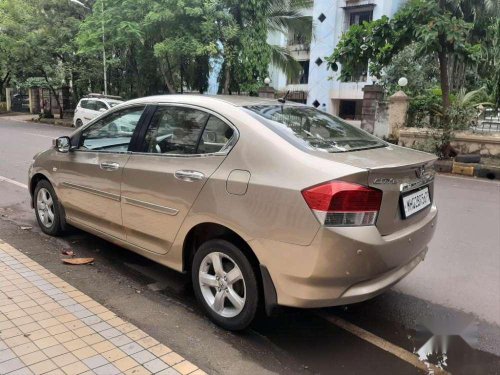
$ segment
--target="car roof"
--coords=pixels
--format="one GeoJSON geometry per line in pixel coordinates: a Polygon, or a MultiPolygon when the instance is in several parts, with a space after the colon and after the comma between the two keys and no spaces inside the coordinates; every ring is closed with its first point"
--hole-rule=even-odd
{"type": "MultiPolygon", "coordinates": [[[[175,103],[198,104],[216,104],[221,102],[233,105],[238,107],[256,105],[278,105],[280,104],[277,99],[273,99],[249,96],[231,95],[201,95],[188,94],[180,95],[174,94],[176,95],[163,95],[153,96],[135,99],[129,101],[126,103],[175,103]]],[[[298,105],[303,106],[303,104],[292,102],[287,102],[287,104],[298,105]]]]}
{"type": "Polygon", "coordinates": [[[105,98],[95,97],[83,97],[85,98],[81,98],[80,101],[89,100],[97,101],[101,101],[113,103],[123,103],[124,101],[122,100],[105,98]]]}

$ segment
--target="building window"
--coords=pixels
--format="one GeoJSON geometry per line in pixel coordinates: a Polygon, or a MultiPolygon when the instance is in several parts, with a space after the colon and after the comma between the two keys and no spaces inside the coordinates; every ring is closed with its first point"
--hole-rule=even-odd
{"type": "Polygon", "coordinates": [[[361,120],[362,114],[362,100],[339,100],[339,117],[346,120],[361,120]]]}
{"type": "Polygon", "coordinates": [[[364,22],[368,22],[372,21],[373,15],[373,10],[367,10],[363,11],[349,12],[349,26],[362,24],[364,22]]]}
{"type": "Polygon", "coordinates": [[[309,66],[310,60],[306,60],[302,61],[298,61],[301,67],[301,71],[298,76],[290,78],[288,84],[307,84],[308,82],[309,70],[309,66]]]}
{"type": "Polygon", "coordinates": [[[305,30],[297,31],[288,30],[287,37],[287,46],[297,45],[301,45],[309,46],[312,35],[311,36],[312,28],[312,21],[313,23],[312,17],[308,16],[303,16],[305,17],[300,17],[300,21],[304,23],[304,26],[306,23],[310,23],[310,27],[305,27],[305,30]]]}
{"type": "Polygon", "coordinates": [[[367,80],[368,71],[367,66],[363,64],[364,65],[358,65],[354,66],[353,71],[353,73],[349,76],[342,79],[342,82],[366,82],[367,80]]]}

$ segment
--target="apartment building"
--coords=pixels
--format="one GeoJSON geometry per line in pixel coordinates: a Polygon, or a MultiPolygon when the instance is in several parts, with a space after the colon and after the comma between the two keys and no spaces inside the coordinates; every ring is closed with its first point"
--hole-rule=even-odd
{"type": "Polygon", "coordinates": [[[280,91],[290,90],[295,96],[302,97],[296,93],[303,93],[304,100],[309,104],[357,124],[361,119],[361,113],[363,93],[362,88],[367,84],[373,83],[366,66],[360,66],[354,75],[345,81],[338,81],[338,74],[327,68],[325,57],[332,54],[343,33],[353,25],[380,18],[384,15],[391,17],[400,7],[404,0],[316,0],[310,2],[310,7],[304,10],[304,15],[310,17],[313,24],[313,32],[312,39],[303,35],[290,33],[286,35],[276,33],[269,36],[270,42],[287,47],[296,60],[303,66],[303,72],[295,77],[288,77],[278,69],[272,66],[270,70],[271,86],[280,91]],[[311,39],[311,43],[304,42],[311,39]]]}

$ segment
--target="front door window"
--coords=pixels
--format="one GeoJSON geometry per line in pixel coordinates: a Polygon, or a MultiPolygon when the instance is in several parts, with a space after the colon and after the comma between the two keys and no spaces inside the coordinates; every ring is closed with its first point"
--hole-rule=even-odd
{"type": "Polygon", "coordinates": [[[79,141],[79,149],[86,150],[116,152],[127,152],[134,132],[138,124],[145,107],[145,106],[127,108],[120,111],[114,112],[89,126],[82,131],[79,141]]]}

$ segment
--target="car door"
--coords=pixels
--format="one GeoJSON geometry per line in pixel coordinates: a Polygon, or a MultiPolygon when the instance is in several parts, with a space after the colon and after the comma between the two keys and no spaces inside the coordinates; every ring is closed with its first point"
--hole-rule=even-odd
{"type": "Polygon", "coordinates": [[[73,150],[61,156],[57,175],[59,189],[58,193],[65,210],[68,221],[91,227],[120,239],[126,239],[122,224],[120,200],[120,186],[123,169],[129,157],[129,148],[135,136],[135,131],[138,127],[145,109],[145,105],[135,105],[115,111],[92,124],[85,127],[72,138],[73,150]],[[121,132],[122,124],[133,124],[134,132],[121,132]]]}
{"type": "Polygon", "coordinates": [[[123,171],[122,186],[122,208],[123,222],[128,242],[145,249],[160,254],[168,252],[179,228],[207,179],[214,173],[226,156],[230,146],[236,138],[236,130],[222,118],[212,112],[194,107],[181,105],[160,105],[156,111],[142,141],[138,152],[132,152],[123,171]]]}

